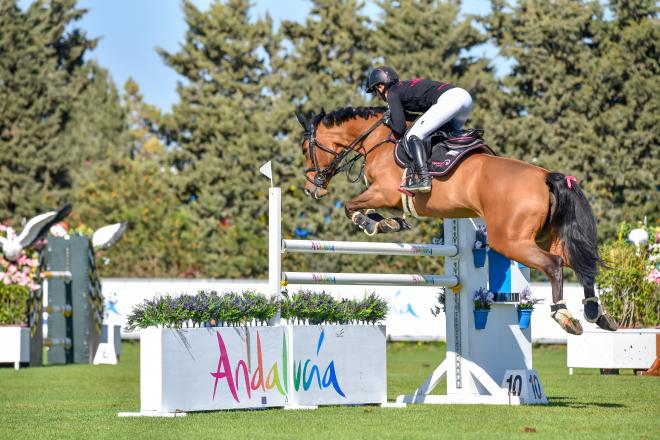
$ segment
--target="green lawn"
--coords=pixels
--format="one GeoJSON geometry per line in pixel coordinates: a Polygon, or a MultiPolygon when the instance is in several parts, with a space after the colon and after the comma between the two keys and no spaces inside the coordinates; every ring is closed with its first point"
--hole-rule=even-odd
{"type": "MultiPolygon", "coordinates": [[[[660,378],[636,377],[626,370],[619,376],[600,376],[596,370],[578,370],[570,377],[565,366],[566,352],[564,347],[545,347],[534,349],[535,367],[539,372],[550,402],[548,406],[453,406],[411,405],[404,409],[386,409],[375,407],[332,407],[309,411],[292,411],[272,410],[197,413],[174,419],[142,418],[117,418],[118,411],[137,411],[139,407],[139,345],[125,342],[119,366],[98,366],[80,365],[22,369],[18,372],[8,368],[0,369],[0,439],[29,438],[171,438],[175,439],[304,438],[392,438],[396,439],[419,438],[586,438],[611,439],[631,438],[660,439],[660,378]]],[[[444,347],[437,344],[390,344],[388,348],[388,393],[391,401],[397,395],[412,391],[444,357],[444,347]]]]}

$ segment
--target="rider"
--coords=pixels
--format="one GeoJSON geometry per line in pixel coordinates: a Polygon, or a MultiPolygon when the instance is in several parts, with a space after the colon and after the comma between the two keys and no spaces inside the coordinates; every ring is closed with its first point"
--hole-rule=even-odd
{"type": "Polygon", "coordinates": [[[401,82],[396,71],[388,66],[380,66],[370,72],[367,84],[367,93],[376,93],[388,104],[391,121],[387,123],[395,133],[404,137],[405,144],[414,162],[413,177],[400,188],[412,192],[427,192],[431,190],[432,180],[428,173],[427,163],[427,153],[423,143],[425,138],[447,123],[450,133],[460,132],[472,109],[472,98],[468,92],[451,84],[418,78],[401,82]],[[405,111],[423,113],[406,133],[405,111]]]}

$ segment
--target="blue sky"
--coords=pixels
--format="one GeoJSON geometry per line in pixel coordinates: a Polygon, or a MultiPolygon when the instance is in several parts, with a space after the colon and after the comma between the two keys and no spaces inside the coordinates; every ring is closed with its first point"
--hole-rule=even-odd
{"type": "MultiPolygon", "coordinates": [[[[182,79],[172,69],[166,66],[155,51],[155,47],[161,47],[171,52],[176,51],[183,40],[186,29],[180,0],[79,0],[78,6],[90,10],[78,24],[91,37],[102,37],[97,47],[89,56],[109,71],[120,89],[130,75],[136,80],[147,102],[158,106],[164,110],[168,110],[172,104],[178,101],[175,84],[182,79]]],[[[308,0],[253,0],[255,14],[262,17],[267,11],[276,22],[285,19],[303,21],[311,7],[308,0]]],[[[463,2],[463,13],[486,14],[489,9],[490,0],[468,0],[463,2]]],[[[212,0],[194,0],[198,7],[205,9],[212,0]]],[[[492,57],[495,49],[486,47],[483,51],[492,57]]],[[[367,10],[378,11],[377,7],[368,1],[367,10]]],[[[20,0],[21,5],[29,4],[30,0],[20,0]]]]}

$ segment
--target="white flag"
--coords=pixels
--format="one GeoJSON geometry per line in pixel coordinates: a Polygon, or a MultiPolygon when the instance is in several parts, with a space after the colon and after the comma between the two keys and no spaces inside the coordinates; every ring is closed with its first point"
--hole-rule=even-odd
{"type": "Polygon", "coordinates": [[[273,185],[271,161],[268,161],[267,163],[260,167],[259,171],[271,180],[271,186],[273,185]]]}

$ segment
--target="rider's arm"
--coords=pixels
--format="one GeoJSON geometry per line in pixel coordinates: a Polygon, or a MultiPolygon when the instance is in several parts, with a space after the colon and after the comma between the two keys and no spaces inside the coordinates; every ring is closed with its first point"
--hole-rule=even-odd
{"type": "Polygon", "coordinates": [[[391,115],[391,121],[392,119],[391,127],[394,132],[400,136],[404,134],[406,130],[406,122],[404,109],[398,94],[397,90],[390,90],[387,95],[387,100],[391,115]]]}

